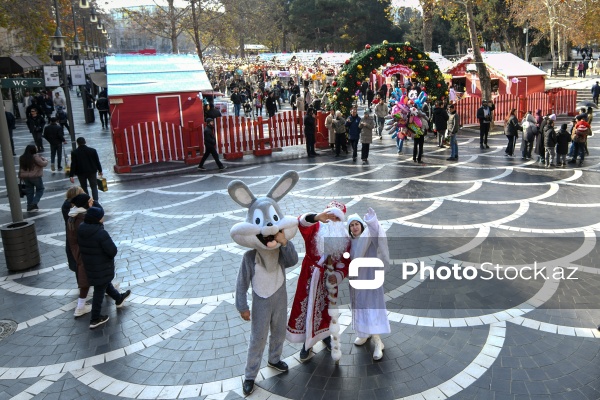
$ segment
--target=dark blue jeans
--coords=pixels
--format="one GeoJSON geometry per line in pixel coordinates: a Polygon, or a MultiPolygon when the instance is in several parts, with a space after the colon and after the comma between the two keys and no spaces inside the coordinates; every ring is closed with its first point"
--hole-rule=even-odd
{"type": "Polygon", "coordinates": [[[105,293],[109,295],[115,302],[121,301],[121,295],[114,287],[111,283],[103,285],[95,285],[94,290],[92,302],[91,321],[95,320],[99,318],[101,314],[102,303],[103,303],[105,293]]]}
{"type": "Polygon", "coordinates": [[[36,177],[32,178],[24,178],[23,181],[25,185],[25,189],[27,201],[27,207],[33,204],[37,205],[42,196],[44,192],[44,187],[42,177],[36,177]]]}

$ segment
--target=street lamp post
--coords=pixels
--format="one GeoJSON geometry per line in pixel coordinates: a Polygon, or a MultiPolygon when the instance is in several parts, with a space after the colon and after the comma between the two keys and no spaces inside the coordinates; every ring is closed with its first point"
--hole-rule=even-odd
{"type": "Polygon", "coordinates": [[[54,5],[56,17],[56,25],[57,25],[53,42],[55,48],[60,49],[62,68],[62,72],[63,88],[67,105],[69,109],[67,115],[70,128],[70,133],[72,148],[74,150],[76,149],[75,128],[72,116],[73,112],[68,85],[68,81],[66,68],[65,45],[65,41],[60,30],[60,20],[57,0],[54,0],[54,5]]]}

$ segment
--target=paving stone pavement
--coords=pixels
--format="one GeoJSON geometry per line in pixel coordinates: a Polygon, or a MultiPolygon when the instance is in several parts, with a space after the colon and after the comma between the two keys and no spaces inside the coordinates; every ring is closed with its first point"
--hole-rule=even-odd
{"type": "MultiPolygon", "coordinates": [[[[600,158],[596,136],[589,139],[590,154],[583,167],[545,169],[531,160],[504,157],[505,136],[492,135],[489,150],[480,150],[473,130],[464,130],[459,139],[459,162],[446,162],[450,151],[426,142],[424,164],[413,163],[411,155],[397,155],[391,139],[374,140],[368,166],[352,162],[351,156],[336,160],[325,149],[317,159],[301,158],[302,148],[291,149],[269,164],[247,157],[222,173],[202,172],[176,164],[153,174],[149,169],[124,178],[109,172],[110,190],[99,195],[106,212],[106,227],[119,248],[116,281],[133,292],[124,308],[117,310],[110,299],[103,303],[110,320],[101,329],[89,330],[88,316],[72,319],[77,293],[75,278],[65,263],[63,222],[59,210],[67,183],[65,176],[45,171],[44,179],[47,190],[36,213],[23,213],[36,224],[43,263],[29,271],[15,274],[0,266],[0,320],[15,321],[17,331],[0,340],[0,399],[174,399],[178,398],[231,399],[242,398],[241,386],[251,325],[241,320],[234,306],[235,279],[244,250],[230,239],[229,228],[246,214],[226,193],[227,183],[242,178],[255,192],[265,194],[283,170],[295,169],[301,175],[298,185],[280,203],[289,216],[322,209],[333,196],[347,204],[349,213],[363,214],[373,206],[389,237],[392,262],[384,283],[392,333],[383,336],[385,347],[383,360],[372,361],[372,343],[354,347],[347,281],[341,287],[342,360],[336,365],[321,344],[315,345],[315,356],[305,364],[298,362],[300,345],[285,343],[283,353],[290,372],[277,373],[267,367],[265,356],[253,399],[600,399],[600,340],[599,277],[597,239],[600,228],[599,178],[600,158]],[[437,270],[455,263],[482,271],[482,262],[521,267],[537,263],[575,269],[573,280],[555,278],[524,280],[442,280],[402,275],[402,263],[421,261],[437,270]]],[[[109,132],[95,124],[77,128],[99,150],[107,172],[113,163],[109,132]]],[[[288,306],[296,289],[299,264],[287,272],[288,306]]],[[[15,138],[18,154],[31,139],[20,124],[15,138]]],[[[7,198],[0,199],[0,225],[11,223],[7,198]]],[[[305,247],[299,234],[293,240],[301,258],[305,247]]]]}

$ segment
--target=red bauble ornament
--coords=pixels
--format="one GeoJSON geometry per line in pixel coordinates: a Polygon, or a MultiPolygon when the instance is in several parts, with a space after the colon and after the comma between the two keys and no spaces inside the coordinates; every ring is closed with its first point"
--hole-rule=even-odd
{"type": "Polygon", "coordinates": [[[356,85],[359,86],[361,85],[361,81],[356,81],[356,85]]]}
{"type": "Polygon", "coordinates": [[[350,61],[348,58],[346,61],[345,59],[345,63],[347,66],[350,62],[350,61]]]}
{"type": "Polygon", "coordinates": [[[429,66],[427,65],[425,65],[424,68],[425,70],[429,70],[429,66]]]}
{"type": "Polygon", "coordinates": [[[352,79],[352,75],[349,75],[349,78],[352,79]]]}
{"type": "Polygon", "coordinates": [[[340,88],[337,88],[336,91],[336,93],[339,93],[340,92],[340,88]]]}
{"type": "Polygon", "coordinates": [[[438,82],[436,86],[439,88],[441,88],[442,85],[439,83],[438,82]]]}
{"type": "Polygon", "coordinates": [[[394,48],[390,47],[388,49],[390,52],[394,50],[392,49],[394,48]]]}
{"type": "Polygon", "coordinates": [[[371,72],[373,73],[371,74],[377,74],[377,70],[375,69],[374,68],[371,72]]]}
{"type": "Polygon", "coordinates": [[[371,47],[371,45],[370,44],[366,44],[365,47],[365,49],[369,50],[371,47]]]}
{"type": "Polygon", "coordinates": [[[413,59],[414,58],[409,58],[407,59],[408,63],[412,63],[413,59]]]}
{"type": "Polygon", "coordinates": [[[391,62],[392,60],[392,63],[395,59],[393,56],[389,58],[391,62]]]}
{"type": "Polygon", "coordinates": [[[373,57],[370,57],[371,62],[373,59],[373,57]]]}
{"type": "Polygon", "coordinates": [[[408,51],[412,51],[412,48],[410,47],[407,48],[408,51]]]}
{"type": "Polygon", "coordinates": [[[338,85],[337,81],[333,81],[332,84],[332,86],[336,87],[338,85]]]}

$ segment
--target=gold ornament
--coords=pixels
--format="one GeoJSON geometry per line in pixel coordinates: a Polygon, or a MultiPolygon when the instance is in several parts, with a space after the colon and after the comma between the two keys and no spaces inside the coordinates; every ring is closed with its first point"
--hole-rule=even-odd
{"type": "Polygon", "coordinates": [[[406,46],[410,46],[410,42],[406,41],[405,44],[406,46]]]}
{"type": "Polygon", "coordinates": [[[344,92],[348,92],[348,88],[346,87],[344,87],[343,90],[344,92]]]}
{"type": "Polygon", "coordinates": [[[448,95],[449,93],[449,91],[445,91],[445,94],[448,95]]]}
{"type": "Polygon", "coordinates": [[[341,74],[342,76],[346,76],[347,75],[347,71],[343,71],[341,74]]]}
{"type": "Polygon", "coordinates": [[[382,45],[388,45],[389,42],[386,40],[385,39],[382,43],[384,44],[382,45]]]}
{"type": "Polygon", "coordinates": [[[425,77],[424,79],[425,81],[429,81],[429,77],[425,77]]]}
{"type": "Polygon", "coordinates": [[[333,95],[332,98],[334,101],[337,100],[337,95],[333,95]]]}
{"type": "Polygon", "coordinates": [[[362,65],[358,64],[360,65],[357,65],[357,69],[359,70],[362,70],[363,66],[362,68],[362,65]]]}
{"type": "Polygon", "coordinates": [[[381,53],[377,53],[376,57],[377,55],[377,58],[381,58],[382,56],[382,54],[381,53]]]}
{"type": "Polygon", "coordinates": [[[401,50],[398,46],[396,49],[397,52],[401,52],[401,50]]]}
{"type": "Polygon", "coordinates": [[[418,59],[421,59],[422,57],[421,53],[420,55],[419,53],[417,56],[418,59]]]}
{"type": "Polygon", "coordinates": [[[440,71],[437,69],[435,69],[434,72],[437,73],[440,71]]]}

